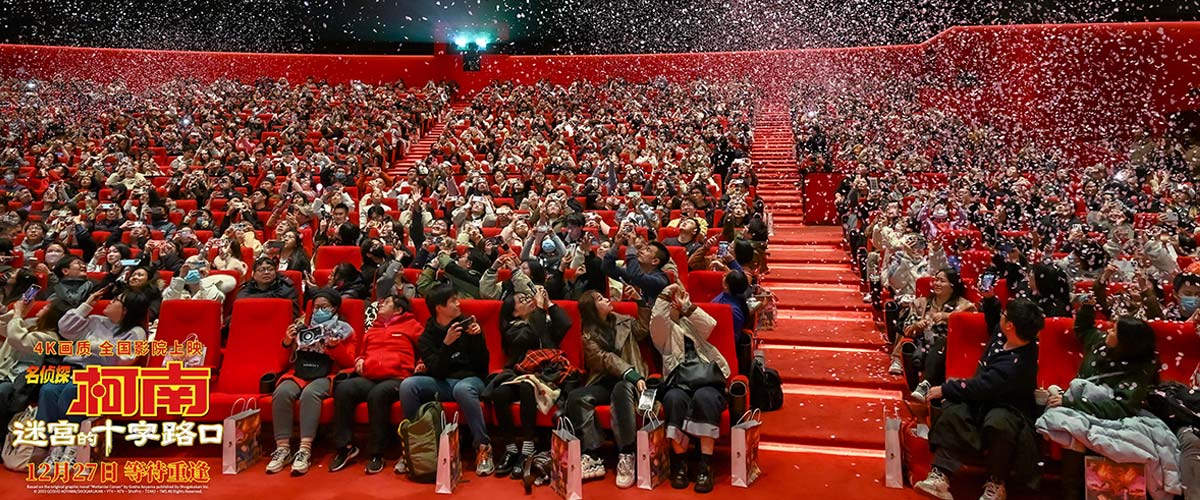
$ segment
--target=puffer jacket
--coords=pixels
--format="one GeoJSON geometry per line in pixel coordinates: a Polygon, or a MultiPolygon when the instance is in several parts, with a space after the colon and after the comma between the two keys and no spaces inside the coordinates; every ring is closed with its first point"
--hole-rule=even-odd
{"type": "Polygon", "coordinates": [[[407,377],[412,375],[417,359],[417,341],[425,328],[414,315],[408,312],[377,320],[373,327],[367,330],[364,336],[360,352],[356,360],[363,360],[362,376],[375,381],[407,377]]]}

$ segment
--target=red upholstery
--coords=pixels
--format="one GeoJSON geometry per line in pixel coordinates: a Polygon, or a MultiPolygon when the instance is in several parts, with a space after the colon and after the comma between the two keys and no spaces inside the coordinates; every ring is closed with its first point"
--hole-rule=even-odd
{"type": "Polygon", "coordinates": [[[322,246],[317,249],[314,269],[331,269],[341,262],[349,262],[357,268],[362,268],[362,260],[361,249],[356,246],[322,246]]]}
{"type": "Polygon", "coordinates": [[[1073,328],[1073,320],[1069,318],[1047,318],[1044,329],[1039,335],[1039,345],[1038,380],[1040,388],[1055,385],[1065,389],[1078,371],[1083,355],[1082,348],[1075,336],[1073,328]]]}
{"type": "Polygon", "coordinates": [[[952,313],[947,322],[948,329],[946,351],[946,378],[969,378],[974,375],[980,358],[989,340],[989,336],[983,313],[966,312],[952,313]]]}
{"type": "Polygon", "coordinates": [[[280,371],[286,366],[289,354],[281,345],[285,330],[292,321],[292,302],[285,299],[243,299],[235,301],[229,329],[229,333],[215,392],[230,394],[255,395],[259,394],[259,381],[264,374],[280,371]]]}
{"type": "Polygon", "coordinates": [[[961,264],[960,275],[964,282],[975,283],[978,279],[981,273],[990,266],[992,262],[992,256],[991,252],[984,250],[967,250],[961,254],[961,264]]]}
{"type": "Polygon", "coordinates": [[[1150,323],[1155,331],[1160,363],[1160,378],[1164,381],[1175,381],[1190,385],[1192,375],[1200,365],[1200,338],[1197,334],[1195,323],[1187,322],[1176,322],[1154,321],[1150,323]]]}
{"type": "MultiPolygon", "coordinates": [[[[177,300],[164,300],[161,305],[156,339],[169,342],[183,341],[194,332],[207,349],[204,366],[217,368],[220,354],[220,336],[222,312],[222,303],[216,301],[200,300],[177,300]]],[[[151,356],[147,363],[148,366],[162,366],[162,356],[151,356]]]]}
{"type": "Polygon", "coordinates": [[[724,279],[725,273],[718,271],[693,271],[688,274],[686,287],[691,299],[695,303],[703,303],[710,302],[724,290],[724,279]]]}

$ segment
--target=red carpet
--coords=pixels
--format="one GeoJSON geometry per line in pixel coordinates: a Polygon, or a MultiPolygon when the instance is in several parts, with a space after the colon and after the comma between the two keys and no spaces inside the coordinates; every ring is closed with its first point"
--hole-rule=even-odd
{"type": "Polygon", "coordinates": [[[854,349],[850,350],[831,350],[838,348],[776,345],[769,344],[762,347],[769,365],[779,371],[785,383],[820,384],[839,386],[869,388],[882,388],[900,390],[905,387],[901,377],[887,374],[887,367],[890,361],[887,354],[879,350],[854,349]]]}
{"type": "Polygon", "coordinates": [[[805,311],[787,309],[779,311],[776,329],[760,332],[758,336],[766,342],[774,344],[792,344],[816,346],[870,348],[883,346],[884,341],[880,331],[876,327],[873,316],[869,312],[847,311],[805,311]]]}

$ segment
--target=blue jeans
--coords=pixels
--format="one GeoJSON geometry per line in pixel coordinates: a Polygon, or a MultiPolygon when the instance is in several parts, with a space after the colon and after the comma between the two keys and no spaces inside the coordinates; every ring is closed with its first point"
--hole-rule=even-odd
{"type": "Polygon", "coordinates": [[[71,382],[66,384],[44,384],[40,389],[38,401],[37,419],[46,422],[56,422],[60,420],[66,420],[73,423],[79,423],[87,418],[82,415],[67,415],[68,409],[77,396],[78,390],[77,386],[71,382]]]}
{"type": "Polygon", "coordinates": [[[437,379],[427,376],[411,376],[403,380],[399,388],[400,402],[406,419],[414,419],[422,403],[435,400],[442,402],[455,401],[471,433],[476,447],[490,443],[479,395],[485,386],[480,377],[470,377],[463,379],[437,379]]]}

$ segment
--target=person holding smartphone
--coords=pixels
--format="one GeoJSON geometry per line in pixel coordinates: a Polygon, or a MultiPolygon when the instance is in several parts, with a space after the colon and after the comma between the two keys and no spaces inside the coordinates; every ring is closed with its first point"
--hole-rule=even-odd
{"type": "Polygon", "coordinates": [[[426,367],[426,374],[407,377],[399,388],[401,406],[407,419],[415,419],[422,403],[434,400],[446,402],[455,401],[470,430],[476,452],[476,474],[481,477],[491,475],[495,470],[490,439],[480,401],[485,385],[483,381],[488,375],[489,353],[481,325],[473,318],[462,313],[458,294],[452,285],[441,283],[424,296],[431,315],[418,341],[418,352],[426,367]]]}

